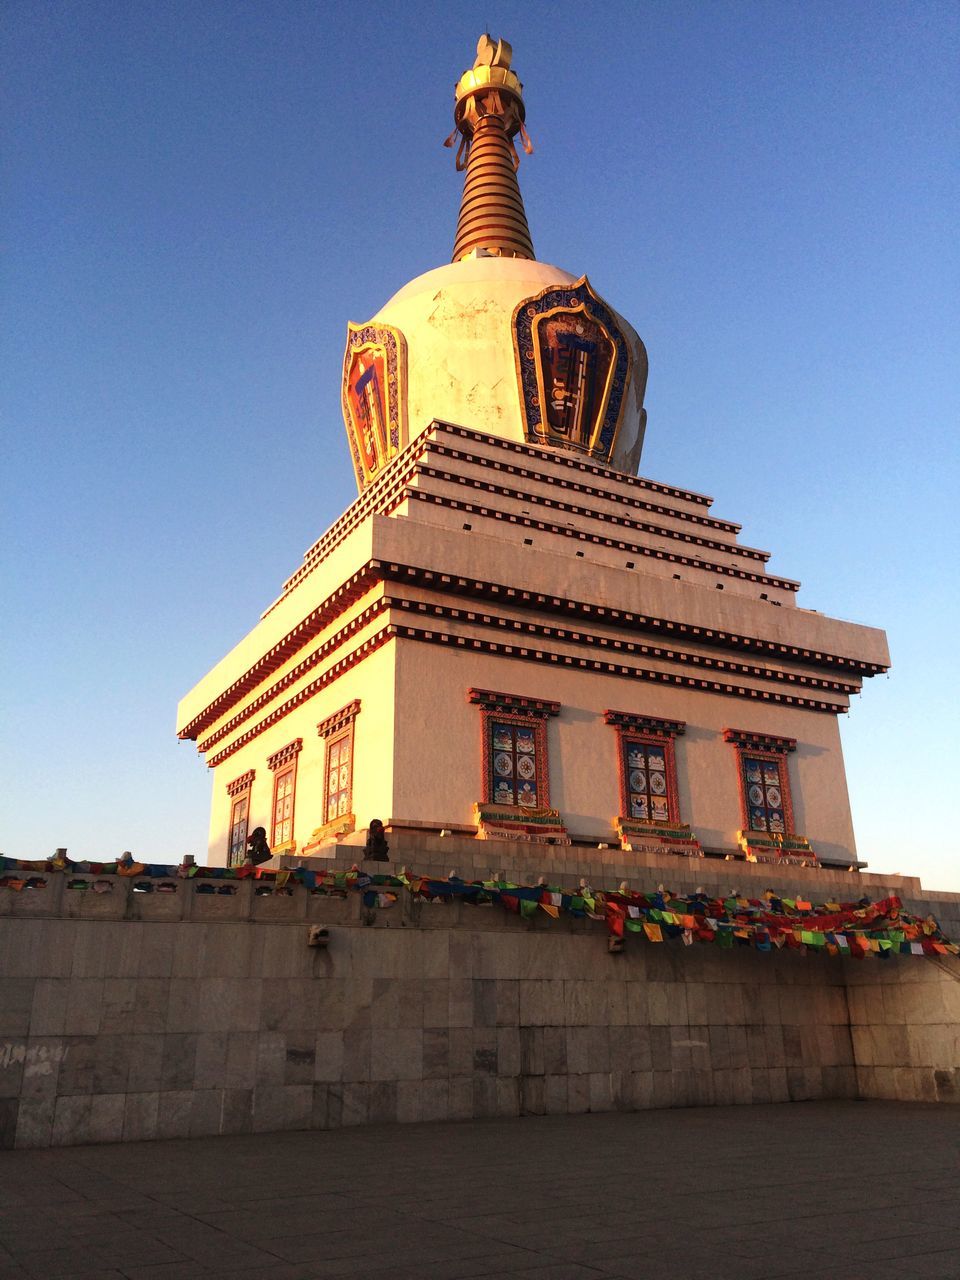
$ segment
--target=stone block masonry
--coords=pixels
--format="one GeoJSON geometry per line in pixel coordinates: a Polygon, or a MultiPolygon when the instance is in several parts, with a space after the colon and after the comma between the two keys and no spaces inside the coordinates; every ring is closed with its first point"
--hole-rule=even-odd
{"type": "MultiPolygon", "coordinates": [[[[328,899],[305,891],[259,895],[250,881],[229,885],[232,894],[197,894],[195,882],[179,882],[171,894],[134,892],[131,880],[109,878],[110,892],[68,890],[63,876],[49,875],[46,889],[3,893],[0,926],[0,1139],[5,1146],[33,1147],[379,1123],[831,1098],[891,1098],[953,1102],[960,1100],[960,965],[953,957],[898,957],[882,962],[631,941],[622,955],[608,955],[603,928],[590,921],[525,921],[492,908],[418,903],[405,896],[368,926],[359,895],[328,899]],[[307,946],[308,925],[322,921],[331,931],[326,950],[307,946]]],[[[913,898],[910,909],[937,912],[948,932],[958,936],[957,901],[913,898]]],[[[863,887],[851,876],[848,897],[863,887]]]]}

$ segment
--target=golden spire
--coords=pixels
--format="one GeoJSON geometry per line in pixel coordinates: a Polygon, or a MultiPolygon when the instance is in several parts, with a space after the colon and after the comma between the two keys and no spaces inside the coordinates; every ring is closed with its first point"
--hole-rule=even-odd
{"type": "Polygon", "coordinates": [[[534,251],[516,173],[520,161],[513,139],[519,131],[527,155],[534,150],[524,127],[525,111],[520,80],[510,68],[513,50],[509,44],[485,34],[479,39],[474,67],[464,73],[456,87],[455,128],[445,144],[450,147],[459,132],[461,136],[457,157],[457,171],[466,171],[452,261],[459,261],[478,249],[494,256],[534,259],[534,251]]]}

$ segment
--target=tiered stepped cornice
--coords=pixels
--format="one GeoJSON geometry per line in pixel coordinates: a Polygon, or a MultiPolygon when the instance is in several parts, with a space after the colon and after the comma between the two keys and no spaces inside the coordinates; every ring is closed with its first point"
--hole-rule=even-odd
{"type": "Polygon", "coordinates": [[[749,701],[766,701],[835,714],[844,711],[865,677],[886,670],[888,659],[882,633],[795,607],[796,582],[759,571],[769,553],[737,544],[737,525],[706,515],[711,499],[585,464],[571,475],[571,458],[437,422],[317,542],[260,623],[262,656],[252,665],[228,656],[182,704],[179,733],[220,762],[382,645],[400,638],[671,686],[697,688],[749,701]],[[484,573],[470,569],[482,544],[484,573]],[[714,594],[720,585],[730,593],[730,608],[714,594]],[[657,520],[644,519],[653,506],[657,520]]]}

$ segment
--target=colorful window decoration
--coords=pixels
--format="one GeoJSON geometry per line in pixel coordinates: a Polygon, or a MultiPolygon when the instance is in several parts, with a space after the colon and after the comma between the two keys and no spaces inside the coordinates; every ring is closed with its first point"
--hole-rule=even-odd
{"type": "Polygon", "coordinates": [[[490,767],[493,780],[493,801],[498,804],[517,805],[527,808],[535,808],[540,805],[537,784],[537,749],[535,728],[532,723],[491,719],[489,727],[489,748],[491,755],[490,767]]]}
{"type": "Polygon", "coordinates": [[[750,830],[784,834],[786,830],[783,807],[783,789],[781,781],[779,761],[744,754],[741,759],[748,804],[748,826],[750,830]]]}
{"type": "MultiPolygon", "coordinates": [[[[629,345],[612,312],[594,292],[585,277],[574,286],[552,287],[520,303],[513,316],[521,399],[528,442],[562,444],[578,448],[601,461],[609,461],[622,416],[626,390],[631,378],[631,354],[629,345]]],[[[638,371],[645,382],[646,369],[638,371]]]]}
{"type": "Polygon", "coordinates": [[[255,774],[252,770],[228,784],[227,791],[231,799],[228,835],[228,848],[227,865],[232,867],[243,865],[246,858],[250,802],[252,784],[255,774]]]}
{"type": "Polygon", "coordinates": [[[560,813],[549,808],[546,719],[559,714],[561,704],[543,699],[470,688],[467,701],[481,708],[482,798],[475,806],[479,839],[517,839],[547,844],[570,844],[560,813]]]}
{"type": "Polygon", "coordinates": [[[623,850],[638,852],[650,851],[659,852],[669,845],[669,851],[687,856],[702,856],[702,849],[687,823],[681,823],[677,780],[675,738],[685,733],[685,723],[623,711],[608,710],[604,712],[604,720],[616,729],[620,791],[620,814],[614,822],[623,850]]]}
{"type": "Polygon", "coordinates": [[[685,732],[685,723],[620,711],[608,710],[603,713],[605,721],[616,728],[618,734],[619,768],[621,799],[621,818],[640,823],[676,824],[679,820],[674,739],[685,732]]]}
{"type": "Polygon", "coordinates": [[[627,780],[627,816],[636,819],[658,822],[668,822],[670,818],[668,792],[669,787],[667,770],[666,747],[663,743],[634,739],[624,736],[621,740],[624,774],[627,780]]]}
{"type": "Polygon", "coordinates": [[[793,834],[793,816],[786,755],[796,749],[796,740],[740,730],[725,729],[723,738],[737,749],[738,779],[741,807],[741,819],[744,831],[778,837],[793,834]]]}
{"type": "Polygon", "coordinates": [[[530,811],[546,809],[549,805],[547,765],[546,719],[559,713],[560,703],[478,689],[469,689],[468,700],[482,709],[482,742],[483,757],[482,803],[530,811]]]}
{"type": "Polygon", "coordinates": [[[274,787],[271,838],[272,849],[293,844],[297,762],[303,739],[298,738],[268,758],[268,766],[274,774],[274,787]]]}

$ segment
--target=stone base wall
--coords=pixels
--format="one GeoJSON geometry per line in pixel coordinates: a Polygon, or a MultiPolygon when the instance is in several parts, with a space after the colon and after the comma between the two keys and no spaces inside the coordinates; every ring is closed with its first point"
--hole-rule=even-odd
{"type": "Polygon", "coordinates": [[[927,958],[924,963],[899,965],[887,963],[868,971],[849,962],[847,996],[857,1072],[857,1091],[862,1098],[960,1103],[960,959],[953,957],[927,958]]]}
{"type": "MultiPolygon", "coordinates": [[[[954,958],[906,957],[861,962],[787,952],[769,954],[630,939],[622,955],[608,954],[604,928],[593,921],[522,920],[493,907],[421,904],[403,894],[395,907],[365,916],[359,895],[257,894],[254,882],[235,883],[227,894],[197,894],[195,882],[179,882],[174,893],[141,893],[119,878],[104,893],[66,889],[67,877],[51,875],[46,888],[0,894],[0,1145],[28,1147],[388,1122],[861,1096],[958,1101],[959,964],[954,958]],[[326,950],[307,946],[309,925],[327,923],[331,938],[326,950]]],[[[947,929],[958,899],[932,905],[915,898],[912,909],[939,909],[947,929]]],[[[700,882],[723,874],[700,861],[700,882]]],[[[684,874],[697,874],[685,858],[672,860],[684,874]]]]}

